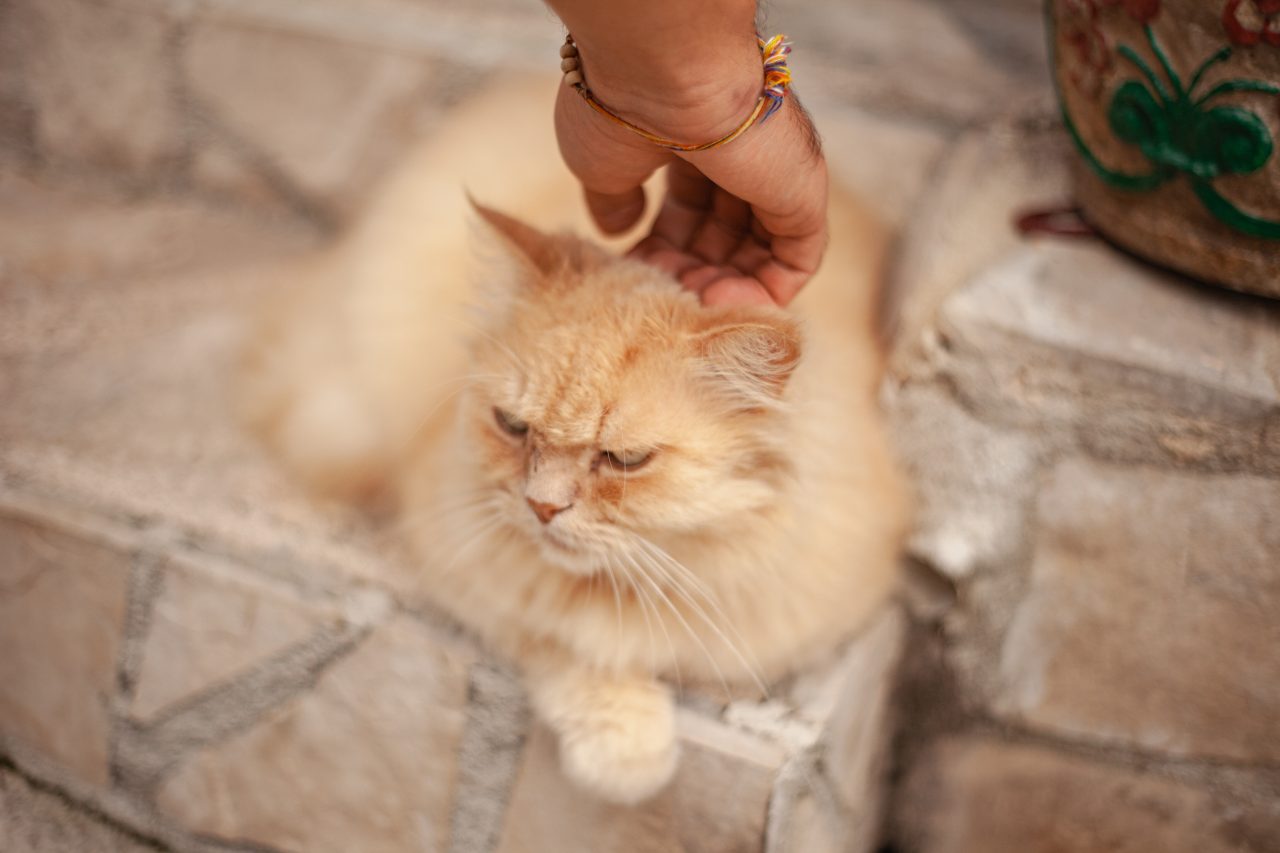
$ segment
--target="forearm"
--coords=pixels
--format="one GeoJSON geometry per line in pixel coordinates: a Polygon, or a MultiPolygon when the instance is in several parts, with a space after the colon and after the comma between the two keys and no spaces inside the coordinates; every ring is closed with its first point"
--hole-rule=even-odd
{"type": "Polygon", "coordinates": [[[569,29],[579,47],[584,74],[593,92],[611,108],[653,130],[688,140],[711,138],[739,124],[759,96],[762,79],[761,57],[755,39],[755,0],[547,0],[569,29]]]}

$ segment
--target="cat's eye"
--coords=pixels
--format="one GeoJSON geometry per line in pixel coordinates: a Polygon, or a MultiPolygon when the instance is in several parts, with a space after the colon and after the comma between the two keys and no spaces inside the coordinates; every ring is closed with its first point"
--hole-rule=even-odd
{"type": "Polygon", "coordinates": [[[610,467],[626,471],[638,468],[648,463],[653,458],[653,452],[646,450],[619,450],[615,451],[602,451],[602,458],[610,467]]]}
{"type": "Polygon", "coordinates": [[[520,420],[513,415],[499,408],[495,407],[493,410],[494,417],[496,422],[502,430],[510,436],[519,438],[524,436],[528,431],[528,424],[520,420]]]}

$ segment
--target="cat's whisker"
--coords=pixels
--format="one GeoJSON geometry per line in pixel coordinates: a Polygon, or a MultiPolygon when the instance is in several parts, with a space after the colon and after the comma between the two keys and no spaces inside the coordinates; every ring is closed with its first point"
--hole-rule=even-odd
{"type": "Polygon", "coordinates": [[[483,517],[476,526],[478,529],[470,530],[466,535],[466,540],[455,554],[447,566],[439,572],[438,577],[443,578],[449,577],[464,556],[489,533],[501,527],[506,519],[496,511],[491,515],[483,517]]]}
{"type": "MultiPolygon", "coordinates": [[[[677,683],[682,693],[684,689],[682,673],[677,652],[671,635],[657,602],[653,601],[643,587],[633,586],[638,596],[642,596],[642,601],[650,603],[654,610],[654,616],[666,640],[671,662],[674,669],[677,683]]],[[[654,654],[655,665],[657,660],[654,654]]]]}
{"type": "Polygon", "coordinates": [[[734,636],[730,638],[711,616],[706,613],[703,609],[682,586],[678,579],[666,576],[675,592],[681,596],[716,635],[742,666],[764,698],[769,698],[771,694],[762,673],[762,669],[757,658],[749,651],[749,645],[739,631],[722,615],[724,627],[734,636]]]}
{"type": "Polygon", "coordinates": [[[430,508],[402,517],[397,523],[397,529],[403,534],[420,531],[424,527],[430,529],[434,524],[443,527],[445,532],[452,532],[457,526],[459,515],[483,511],[497,512],[501,507],[501,501],[493,496],[469,502],[445,507],[440,509],[430,508]]]}
{"type": "Polygon", "coordinates": [[[633,568],[637,578],[644,581],[657,595],[660,602],[664,603],[681,624],[690,637],[698,644],[711,667],[715,670],[727,700],[731,698],[731,693],[728,682],[718,662],[697,631],[695,631],[681,612],[679,607],[670,599],[652,577],[641,562],[636,559],[637,554],[629,552],[623,552],[624,556],[633,568]]]}
{"type": "MultiPolygon", "coordinates": [[[[679,603],[671,598],[651,576],[645,565],[656,571],[658,567],[645,555],[630,555],[633,562],[645,581],[651,585],[688,633],[699,646],[719,678],[726,701],[731,701],[732,693],[718,661],[700,635],[683,615],[679,603]],[[643,558],[643,563],[636,559],[637,556],[643,558]]],[[[681,594],[681,600],[688,602],[687,595],[681,594]]]]}
{"type": "Polygon", "coordinates": [[[523,369],[523,363],[510,347],[500,341],[494,336],[479,326],[472,322],[456,316],[441,314],[441,318],[463,325],[473,332],[480,335],[496,345],[511,359],[512,365],[518,369],[523,369]]]}
{"type": "MultiPolygon", "coordinates": [[[[694,588],[722,622],[724,628],[732,632],[737,640],[747,646],[745,639],[725,612],[718,599],[706,584],[690,570],[668,552],[650,540],[637,534],[636,542],[669,567],[677,576],[682,578],[694,588]]],[[[760,668],[753,656],[752,661],[756,669],[760,668]]]]}
{"type": "Polygon", "coordinates": [[[616,614],[615,647],[615,652],[621,648],[621,640],[623,627],[621,593],[619,587],[618,580],[615,574],[611,563],[607,563],[605,567],[610,584],[614,595],[616,614]]]}
{"type": "MultiPolygon", "coordinates": [[[[739,646],[744,639],[730,626],[737,636],[737,642],[730,638],[693,597],[685,587],[682,581],[661,565],[652,553],[643,551],[639,553],[646,561],[688,605],[693,611],[719,639],[728,651],[734,655],[757,687],[765,697],[769,697],[769,691],[760,672],[759,664],[747,656],[739,646]]],[[[729,620],[714,602],[709,600],[721,614],[721,618],[728,624],[729,620]]]]}
{"type": "Polygon", "coordinates": [[[714,595],[708,585],[672,556],[667,551],[640,534],[632,534],[633,542],[657,558],[662,560],[687,579],[694,589],[698,592],[712,604],[718,606],[714,595]]]}
{"type": "Polygon", "coordinates": [[[401,510],[398,521],[416,521],[424,518],[428,519],[450,515],[459,512],[483,506],[488,503],[495,501],[496,496],[491,489],[479,489],[464,495],[454,496],[454,500],[440,503],[434,503],[409,513],[401,510]]]}
{"type": "Polygon", "coordinates": [[[463,525],[452,525],[442,531],[434,538],[441,546],[440,551],[442,555],[451,552],[455,553],[455,559],[464,546],[470,545],[480,533],[487,532],[498,523],[499,517],[496,513],[487,513],[471,520],[463,525]]]}
{"type": "MultiPolygon", "coordinates": [[[[632,590],[635,594],[635,598],[640,609],[645,623],[649,641],[649,654],[651,662],[657,660],[656,641],[650,614],[650,601],[641,588],[632,585],[632,590]]],[[[612,567],[613,561],[613,555],[606,552],[606,560],[612,567]]]]}

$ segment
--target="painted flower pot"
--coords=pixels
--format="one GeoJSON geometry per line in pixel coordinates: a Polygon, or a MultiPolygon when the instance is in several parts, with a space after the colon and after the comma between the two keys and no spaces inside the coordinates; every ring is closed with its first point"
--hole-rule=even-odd
{"type": "Polygon", "coordinates": [[[1132,252],[1194,276],[1240,290],[1280,297],[1280,155],[1275,151],[1280,135],[1280,0],[1049,0],[1047,9],[1051,55],[1065,125],[1080,155],[1076,167],[1077,197],[1085,218],[1111,240],[1132,252]]]}

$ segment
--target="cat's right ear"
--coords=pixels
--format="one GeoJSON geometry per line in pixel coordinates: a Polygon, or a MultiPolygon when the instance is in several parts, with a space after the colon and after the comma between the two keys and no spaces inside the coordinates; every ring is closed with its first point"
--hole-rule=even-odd
{"type": "Polygon", "coordinates": [[[799,323],[781,312],[771,310],[750,313],[743,315],[736,311],[718,315],[694,336],[692,343],[705,368],[705,374],[734,399],[750,408],[766,408],[780,401],[786,386],[801,357],[802,335],[799,323]]]}
{"type": "Polygon", "coordinates": [[[539,280],[544,279],[565,266],[565,256],[558,240],[506,214],[481,204],[468,194],[468,201],[501,247],[517,265],[525,268],[532,278],[539,280]]]}

